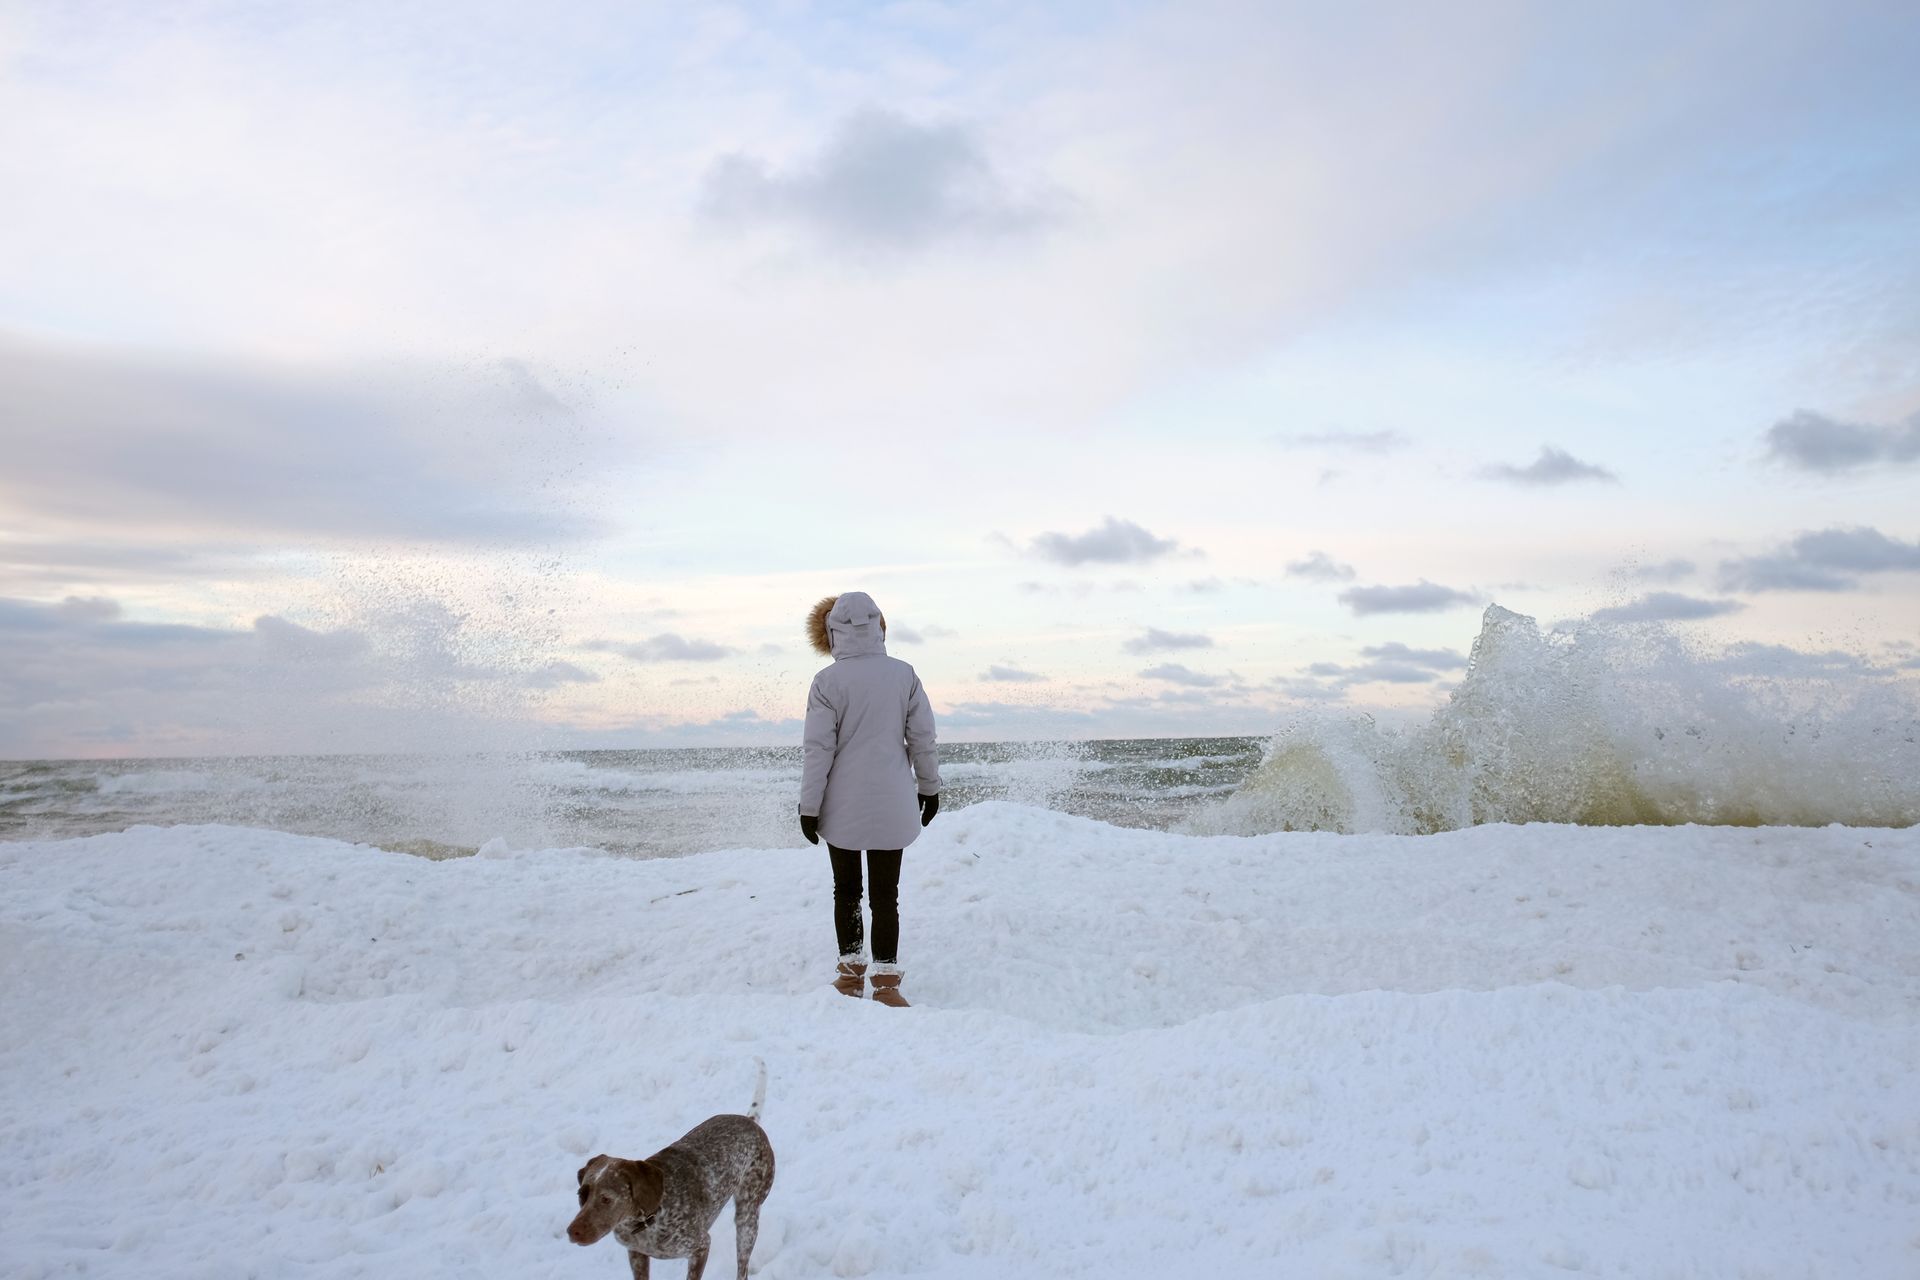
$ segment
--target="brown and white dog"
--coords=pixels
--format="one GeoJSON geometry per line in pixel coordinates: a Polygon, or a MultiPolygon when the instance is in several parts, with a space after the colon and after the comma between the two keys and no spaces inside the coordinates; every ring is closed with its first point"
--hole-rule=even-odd
{"type": "Polygon", "coordinates": [[[687,1280],[701,1280],[710,1247],[710,1230],[728,1199],[734,1200],[737,1253],[737,1280],[746,1280],[750,1255],[756,1240],[760,1208],[771,1188],[776,1163],[771,1143],[757,1121],[764,1101],[766,1074],[762,1063],[753,1101],[746,1115],[717,1115],[703,1122],[668,1147],[641,1161],[597,1155],[578,1171],[579,1212],[566,1231],[575,1244],[591,1245],[611,1233],[627,1250],[634,1280],[648,1280],[650,1259],[688,1258],[687,1280]]]}

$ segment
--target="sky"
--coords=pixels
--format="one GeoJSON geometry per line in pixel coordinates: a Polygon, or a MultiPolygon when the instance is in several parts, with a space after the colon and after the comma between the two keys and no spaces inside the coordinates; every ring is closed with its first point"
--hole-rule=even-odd
{"type": "Polygon", "coordinates": [[[1722,660],[1769,655],[1782,678],[1836,668],[1911,685],[1920,666],[1920,11],[1909,4],[994,4],[24,3],[0,0],[0,757],[789,743],[816,667],[800,623],[815,598],[854,588],[873,593],[955,740],[1266,733],[1307,710],[1414,716],[1447,697],[1491,603],[1555,624],[1668,627],[1722,660]]]}

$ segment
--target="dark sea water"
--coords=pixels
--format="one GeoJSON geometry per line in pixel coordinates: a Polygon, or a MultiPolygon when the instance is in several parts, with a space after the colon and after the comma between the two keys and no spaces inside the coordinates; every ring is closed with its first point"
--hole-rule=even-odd
{"type": "MultiPolygon", "coordinates": [[[[744,847],[772,847],[799,843],[795,816],[802,752],[794,747],[600,751],[474,756],[291,756],[247,758],[0,762],[0,840],[86,836],[146,824],[221,823],[324,836],[435,856],[456,856],[498,837],[517,848],[590,846],[645,857],[744,847]]],[[[1264,738],[942,744],[943,806],[955,808],[986,800],[1010,800],[1129,826],[1175,828],[1205,802],[1230,795],[1259,765],[1264,738]]]]}

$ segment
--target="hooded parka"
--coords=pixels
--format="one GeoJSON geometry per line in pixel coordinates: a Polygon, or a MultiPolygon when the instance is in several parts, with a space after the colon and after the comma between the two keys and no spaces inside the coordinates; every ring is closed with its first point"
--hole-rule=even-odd
{"type": "Polygon", "coordinates": [[[934,721],[929,701],[912,666],[885,653],[883,617],[870,596],[852,591],[835,598],[823,617],[832,664],[815,675],[809,694],[805,723],[805,750],[799,814],[819,818],[819,833],[829,844],[848,849],[901,849],[912,843],[922,831],[915,795],[936,795],[940,790],[934,721]]]}

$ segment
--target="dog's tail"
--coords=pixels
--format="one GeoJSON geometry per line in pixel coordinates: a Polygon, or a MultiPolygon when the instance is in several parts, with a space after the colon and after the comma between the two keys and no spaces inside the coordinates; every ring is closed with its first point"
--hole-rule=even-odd
{"type": "Polygon", "coordinates": [[[764,1059],[756,1057],[757,1081],[753,1098],[747,1113],[748,1117],[757,1122],[761,1115],[765,1100],[768,1075],[764,1059]]]}

